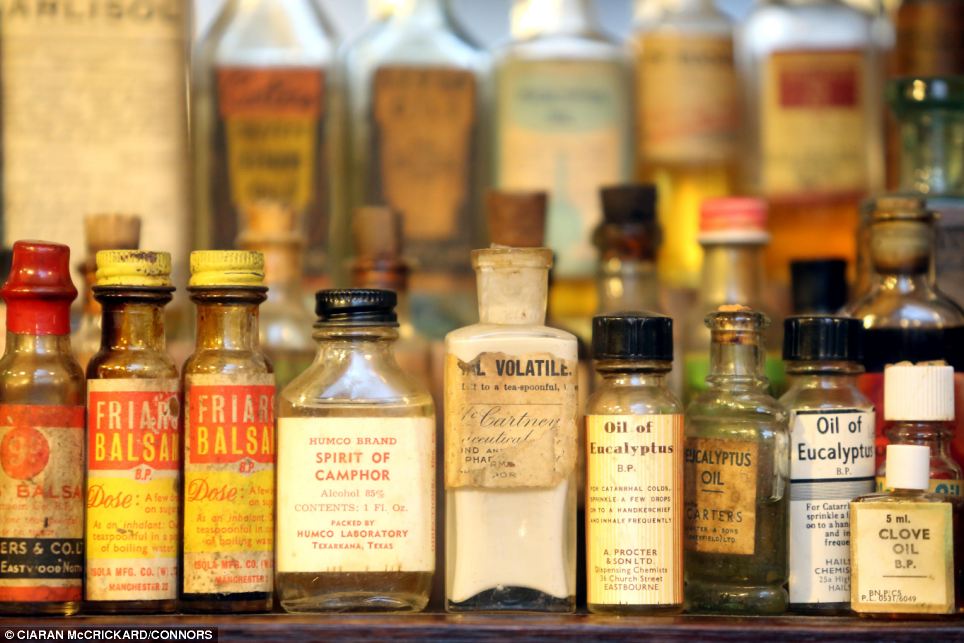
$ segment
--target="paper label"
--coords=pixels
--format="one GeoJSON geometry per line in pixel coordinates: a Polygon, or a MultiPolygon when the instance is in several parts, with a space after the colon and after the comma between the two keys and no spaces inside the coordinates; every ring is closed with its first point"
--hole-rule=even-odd
{"type": "Polygon", "coordinates": [[[874,413],[853,409],[835,409],[831,411],[795,411],[791,421],[790,498],[789,518],[790,524],[789,558],[790,572],[789,592],[791,604],[828,603],[845,603],[850,601],[850,530],[849,503],[853,498],[872,492],[875,464],[874,433],[874,413]]]}
{"type": "Polygon", "coordinates": [[[846,195],[863,193],[867,177],[864,111],[867,100],[865,93],[866,63],[862,51],[839,51],[783,51],[772,54],[765,63],[761,114],[762,183],[765,194],[772,198],[792,198],[799,195],[846,195]]]}
{"type": "Polygon", "coordinates": [[[184,594],[270,592],[273,586],[275,440],[274,429],[275,388],[273,374],[234,376],[225,374],[187,375],[185,386],[184,540],[183,551],[184,594]]]}
{"type": "Polygon", "coordinates": [[[279,418],[278,427],[277,572],[433,572],[435,553],[435,424],[433,418],[347,418],[279,418]]]}
{"type": "Polygon", "coordinates": [[[552,488],[568,478],[576,466],[578,438],[576,419],[577,405],[577,362],[546,353],[527,354],[519,356],[486,351],[467,363],[450,354],[446,356],[445,389],[445,488],[552,488]]]}
{"type": "MultiPolygon", "coordinates": [[[[964,486],[964,480],[956,479],[935,479],[931,478],[929,486],[929,492],[953,497],[962,497],[962,486],[964,486]]],[[[875,480],[875,490],[878,492],[889,492],[893,490],[886,486],[886,480],[885,476],[877,476],[875,480]]]]}
{"type": "Polygon", "coordinates": [[[168,600],[176,598],[178,585],[179,513],[179,496],[181,459],[179,383],[177,379],[88,379],[87,507],[86,530],[87,565],[86,572],[86,601],[168,600]]]}
{"type": "Polygon", "coordinates": [[[687,549],[703,552],[743,555],[756,554],[755,546],[758,456],[758,445],[756,441],[690,438],[686,440],[685,457],[685,545],[687,549]]]}
{"type": "MultiPolygon", "coordinates": [[[[471,72],[454,68],[430,67],[381,66],[375,73],[373,84],[374,158],[378,170],[374,173],[381,199],[402,214],[407,241],[444,244],[472,229],[466,218],[470,200],[471,170],[473,159],[477,93],[475,78],[471,72]]],[[[463,255],[456,259],[460,265],[465,263],[463,255]]],[[[422,255],[415,248],[413,255],[422,255]]]]}
{"type": "Polygon", "coordinates": [[[639,63],[637,67],[637,87],[640,93],[638,101],[642,148],[640,157],[648,163],[698,163],[727,161],[735,156],[739,122],[732,38],[728,35],[687,35],[683,33],[650,33],[643,36],[639,46],[639,63]]]}
{"type": "Polygon", "coordinates": [[[496,184],[500,189],[549,191],[546,244],[556,252],[555,275],[561,277],[592,276],[596,268],[597,252],[591,243],[592,233],[602,218],[598,190],[603,186],[627,182],[632,178],[633,150],[630,81],[624,68],[615,62],[569,60],[565,61],[522,61],[509,63],[499,72],[497,110],[496,155],[496,184]]]}
{"type": "Polygon", "coordinates": [[[683,602],[682,532],[683,528],[683,415],[591,415],[587,417],[587,482],[586,493],[588,600],[590,604],[621,605],[677,605],[683,602]]]}
{"type": "Polygon", "coordinates": [[[82,598],[83,563],[83,445],[84,411],[83,406],[53,406],[0,404],[0,558],[0,601],[15,602],[77,601],[82,598]]]}
{"type": "Polygon", "coordinates": [[[921,613],[945,614],[955,612],[952,508],[950,503],[861,502],[853,504],[851,518],[854,534],[852,608],[856,612],[921,613]]]}

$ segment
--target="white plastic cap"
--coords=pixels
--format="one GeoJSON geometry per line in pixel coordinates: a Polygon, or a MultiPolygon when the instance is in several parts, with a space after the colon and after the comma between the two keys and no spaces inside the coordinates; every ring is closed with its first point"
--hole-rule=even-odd
{"type": "Polygon", "coordinates": [[[886,446],[886,487],[892,489],[905,489],[928,490],[930,485],[930,447],[921,445],[896,445],[892,444],[886,446]]]}
{"type": "Polygon", "coordinates": [[[884,374],[884,419],[888,421],[954,421],[954,368],[947,365],[915,365],[907,363],[886,366],[884,374]]]}

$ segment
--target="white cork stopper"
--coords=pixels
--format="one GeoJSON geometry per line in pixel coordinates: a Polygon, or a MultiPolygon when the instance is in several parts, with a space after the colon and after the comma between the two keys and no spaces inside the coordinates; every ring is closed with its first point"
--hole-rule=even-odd
{"type": "Polygon", "coordinates": [[[884,376],[884,419],[888,421],[950,421],[954,419],[954,374],[953,367],[946,365],[900,363],[886,366],[884,376]]]}
{"type": "Polygon", "coordinates": [[[890,444],[886,448],[886,488],[894,489],[928,490],[930,485],[930,447],[921,445],[890,444]]]}

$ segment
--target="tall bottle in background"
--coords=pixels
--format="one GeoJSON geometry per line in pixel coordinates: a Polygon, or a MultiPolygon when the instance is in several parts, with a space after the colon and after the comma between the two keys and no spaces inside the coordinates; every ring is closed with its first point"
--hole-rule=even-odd
{"type": "Polygon", "coordinates": [[[331,179],[338,170],[337,100],[334,34],[322,12],[313,0],[229,0],[199,45],[192,70],[192,127],[195,181],[196,248],[233,248],[244,209],[252,207],[269,207],[293,210],[299,219],[298,235],[307,240],[306,271],[311,278],[339,268],[338,260],[327,258],[332,209],[337,208],[336,190],[341,181],[331,179]]]}
{"type": "Polygon", "coordinates": [[[896,42],[893,71],[895,77],[959,75],[964,74],[964,40],[961,36],[964,31],[964,3],[953,0],[902,0],[896,14],[896,42]]]}
{"type": "Polygon", "coordinates": [[[75,257],[84,255],[83,212],[138,212],[143,218],[143,232],[155,248],[169,252],[176,258],[175,281],[185,279],[191,238],[185,71],[190,5],[186,0],[169,0],[126,10],[97,10],[92,6],[47,10],[35,4],[4,12],[0,36],[0,76],[2,80],[2,155],[3,235],[6,240],[40,238],[68,243],[75,257]]]}
{"type": "Polygon", "coordinates": [[[811,314],[833,314],[840,310],[848,301],[847,266],[846,260],[833,258],[825,259],[799,260],[790,263],[791,274],[792,314],[796,315],[811,314]]]}
{"type": "Polygon", "coordinates": [[[636,65],[638,163],[641,179],[655,183],[660,194],[659,215],[663,236],[659,254],[660,281],[672,288],[696,289],[699,284],[702,251],[697,241],[700,205],[704,199],[730,194],[735,180],[739,121],[737,80],[734,62],[732,25],[729,19],[715,8],[713,0],[670,0],[657,21],[648,20],[637,28],[633,37],[636,65]]]}
{"type": "Polygon", "coordinates": [[[350,212],[369,204],[386,205],[403,215],[406,250],[420,259],[412,273],[412,294],[421,300],[415,305],[417,327],[439,338],[453,328],[467,323],[472,314],[473,281],[468,255],[484,238],[484,218],[479,215],[487,156],[483,137],[487,88],[488,56],[466,40],[452,20],[447,0],[401,0],[386,25],[360,46],[348,48],[345,57],[349,120],[350,212]]]}
{"type": "Polygon", "coordinates": [[[772,240],[767,256],[767,269],[781,283],[787,283],[789,260],[831,255],[852,259],[855,254],[854,238],[858,219],[858,203],[861,197],[881,186],[883,179],[881,77],[871,15],[845,5],[841,0],[802,0],[791,2],[760,0],[738,32],[737,59],[744,95],[745,141],[742,173],[743,189],[769,199],[772,240]]]}
{"type": "Polygon", "coordinates": [[[501,189],[549,191],[547,243],[557,257],[549,306],[550,316],[565,326],[582,324],[595,313],[595,253],[591,243],[592,231],[603,218],[597,194],[601,186],[630,181],[634,159],[631,67],[627,54],[618,45],[599,32],[590,0],[516,0],[512,12],[512,42],[498,52],[495,76],[495,185],[501,189]]]}

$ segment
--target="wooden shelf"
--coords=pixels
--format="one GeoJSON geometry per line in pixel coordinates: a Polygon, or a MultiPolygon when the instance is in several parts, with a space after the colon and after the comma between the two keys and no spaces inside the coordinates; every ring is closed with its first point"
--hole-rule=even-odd
{"type": "Polygon", "coordinates": [[[964,641],[964,620],[900,621],[811,617],[721,617],[685,616],[664,618],[636,617],[605,617],[583,614],[571,616],[495,615],[457,616],[431,613],[412,615],[290,615],[282,614],[207,616],[182,615],[123,617],[86,616],[37,619],[0,618],[0,630],[18,626],[68,627],[127,626],[217,627],[220,641],[422,641],[426,640],[467,641],[596,641],[615,641],[651,638],[662,641],[757,641],[764,643],[771,641],[886,641],[916,643],[964,641]]]}

